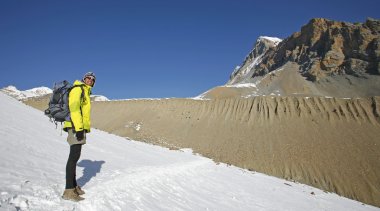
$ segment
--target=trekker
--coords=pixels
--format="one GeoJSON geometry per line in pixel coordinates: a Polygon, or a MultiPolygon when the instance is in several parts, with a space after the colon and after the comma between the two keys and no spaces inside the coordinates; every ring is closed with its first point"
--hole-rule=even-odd
{"type": "Polygon", "coordinates": [[[83,77],[82,81],[76,80],[73,85],[75,86],[70,92],[68,97],[68,101],[71,121],[64,121],[64,129],[68,134],[67,141],[70,146],[70,153],[67,161],[66,170],[66,186],[62,198],[66,200],[79,201],[85,199],[79,195],[86,193],[78,185],[76,179],[76,166],[81,154],[82,145],[86,143],[86,133],[90,133],[90,115],[91,105],[90,98],[91,90],[95,83],[96,78],[94,73],[88,72],[83,77]]]}

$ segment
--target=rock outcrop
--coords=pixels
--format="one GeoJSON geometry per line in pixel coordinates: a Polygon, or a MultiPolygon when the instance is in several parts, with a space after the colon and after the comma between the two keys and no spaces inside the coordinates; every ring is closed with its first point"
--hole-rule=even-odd
{"type": "Polygon", "coordinates": [[[262,58],[265,54],[267,52],[270,50],[274,50],[275,48],[282,40],[278,38],[262,36],[257,39],[257,40],[253,49],[246,57],[242,65],[241,66],[237,66],[233,72],[230,76],[230,79],[227,84],[230,85],[230,84],[234,84],[248,82],[250,81],[248,79],[251,77],[254,72],[254,67],[258,64],[260,64],[262,58]]]}
{"type": "Polygon", "coordinates": [[[302,27],[300,32],[297,32],[281,42],[275,49],[269,49],[263,57],[262,61],[256,68],[255,72],[252,77],[265,75],[290,61],[295,62],[300,65],[302,74],[312,81],[317,81],[327,76],[347,74],[365,78],[367,74],[380,74],[380,20],[377,20],[369,18],[365,23],[358,23],[354,24],[350,23],[333,21],[321,18],[316,18],[311,20],[308,24],[302,27]]]}

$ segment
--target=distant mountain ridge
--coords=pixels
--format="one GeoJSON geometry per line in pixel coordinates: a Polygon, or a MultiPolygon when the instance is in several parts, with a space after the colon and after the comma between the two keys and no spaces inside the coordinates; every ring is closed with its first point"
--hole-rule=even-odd
{"type": "MultiPolygon", "coordinates": [[[[10,96],[18,100],[29,100],[35,98],[35,99],[50,98],[50,96],[53,92],[53,90],[47,87],[39,87],[26,90],[22,91],[18,90],[15,86],[10,85],[1,89],[0,90],[1,91],[10,96]]],[[[92,102],[93,101],[108,101],[110,100],[106,97],[102,95],[91,95],[92,102]]]]}
{"type": "Polygon", "coordinates": [[[314,18],[301,28],[300,32],[296,32],[284,40],[262,36],[257,39],[253,49],[244,60],[241,66],[235,68],[226,84],[209,90],[198,97],[205,99],[237,97],[249,97],[270,95],[281,96],[320,96],[344,98],[380,96],[380,20],[369,18],[363,23],[353,23],[334,21],[322,18],[314,18]]]}
{"type": "Polygon", "coordinates": [[[15,86],[8,86],[6,87],[1,89],[2,92],[6,93],[6,94],[15,98],[19,100],[22,100],[33,97],[39,97],[53,93],[52,92],[52,90],[50,88],[46,87],[39,87],[23,91],[18,90],[15,86]]]}

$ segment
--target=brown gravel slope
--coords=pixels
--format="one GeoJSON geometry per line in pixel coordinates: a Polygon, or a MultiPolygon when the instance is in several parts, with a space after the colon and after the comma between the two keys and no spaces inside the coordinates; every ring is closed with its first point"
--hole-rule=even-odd
{"type": "Polygon", "coordinates": [[[95,102],[93,108],[93,126],[110,132],[119,135],[168,146],[193,148],[197,152],[222,162],[280,177],[294,180],[330,191],[367,203],[380,206],[380,98],[354,99],[279,97],[257,97],[252,99],[226,99],[206,101],[200,101],[185,99],[151,100],[144,100],[109,102],[95,102]]]}

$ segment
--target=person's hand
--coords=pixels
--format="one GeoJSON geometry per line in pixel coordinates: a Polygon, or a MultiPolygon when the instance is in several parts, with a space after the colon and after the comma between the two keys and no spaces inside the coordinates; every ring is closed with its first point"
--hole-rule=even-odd
{"type": "Polygon", "coordinates": [[[77,131],[76,133],[76,137],[78,141],[82,141],[84,139],[84,135],[85,131],[83,130],[81,131],[77,131]]]}

